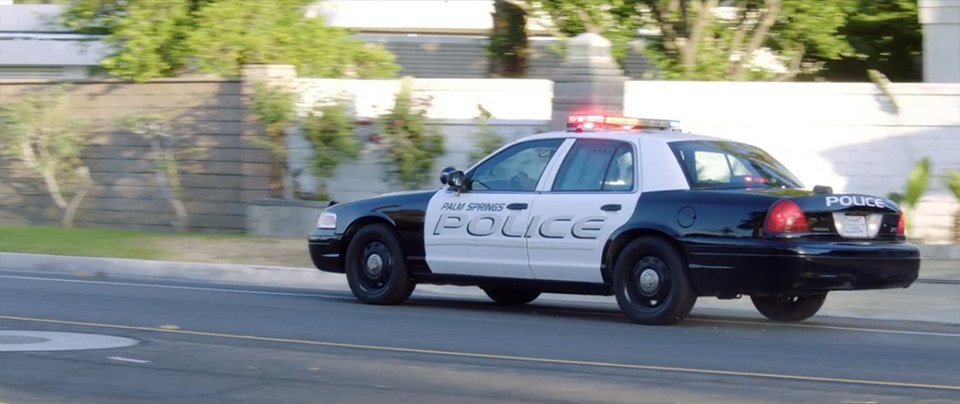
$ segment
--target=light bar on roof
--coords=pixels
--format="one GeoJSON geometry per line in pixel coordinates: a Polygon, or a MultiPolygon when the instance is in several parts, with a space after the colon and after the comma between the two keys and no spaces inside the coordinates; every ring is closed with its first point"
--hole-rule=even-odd
{"type": "Polygon", "coordinates": [[[652,119],[627,117],[616,115],[584,114],[577,114],[568,116],[567,130],[577,132],[599,130],[625,130],[648,129],[668,130],[679,131],[679,121],[666,119],[652,119]]]}

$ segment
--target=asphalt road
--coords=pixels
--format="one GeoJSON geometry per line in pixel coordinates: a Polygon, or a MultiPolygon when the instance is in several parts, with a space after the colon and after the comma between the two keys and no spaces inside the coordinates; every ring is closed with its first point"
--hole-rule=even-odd
{"type": "Polygon", "coordinates": [[[665,328],[629,324],[613,305],[544,298],[524,308],[502,308],[476,296],[451,297],[417,293],[408,304],[390,307],[362,305],[344,290],[267,289],[224,285],[93,278],[48,277],[28,273],[0,272],[0,331],[22,330],[91,333],[136,339],[137,345],[122,348],[41,352],[0,352],[0,403],[61,402],[457,402],[820,402],[825,403],[960,402],[960,325],[819,318],[794,326],[696,310],[686,322],[665,328]]]}

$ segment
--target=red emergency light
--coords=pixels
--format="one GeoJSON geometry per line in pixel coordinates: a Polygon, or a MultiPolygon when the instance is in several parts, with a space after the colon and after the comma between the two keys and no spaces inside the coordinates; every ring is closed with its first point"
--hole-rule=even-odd
{"type": "Polygon", "coordinates": [[[637,130],[644,129],[669,130],[679,131],[679,121],[664,119],[651,119],[627,117],[617,115],[585,114],[576,114],[568,116],[567,130],[577,132],[603,130],[637,130]]]}

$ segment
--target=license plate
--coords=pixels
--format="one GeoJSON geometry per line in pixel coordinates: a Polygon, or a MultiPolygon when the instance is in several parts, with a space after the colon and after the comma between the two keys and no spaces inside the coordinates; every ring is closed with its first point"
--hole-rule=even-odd
{"type": "Polygon", "coordinates": [[[844,215],[841,220],[841,224],[839,227],[840,232],[843,237],[860,238],[864,238],[868,237],[868,230],[865,216],[851,215],[844,215]]]}

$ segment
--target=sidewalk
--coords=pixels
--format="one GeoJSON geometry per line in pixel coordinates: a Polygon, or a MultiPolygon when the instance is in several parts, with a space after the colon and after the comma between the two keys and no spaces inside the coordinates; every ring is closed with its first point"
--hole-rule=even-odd
{"type": "MultiPolygon", "coordinates": [[[[110,277],[211,282],[226,284],[305,288],[309,289],[349,291],[344,275],[323,272],[310,268],[217,264],[46,255],[0,252],[0,270],[19,271],[47,274],[56,274],[106,278],[110,277]]],[[[923,264],[918,282],[907,289],[832,292],[818,316],[884,320],[919,321],[960,325],[960,269],[956,269],[957,260],[932,260],[923,264]]],[[[693,313],[736,311],[738,316],[761,318],[747,298],[729,301],[701,297],[693,313]]],[[[485,298],[478,288],[448,286],[420,285],[417,292],[437,295],[485,298]]],[[[616,304],[612,297],[565,295],[546,295],[541,299],[556,302],[589,302],[608,305],[615,310],[616,304]]]]}

